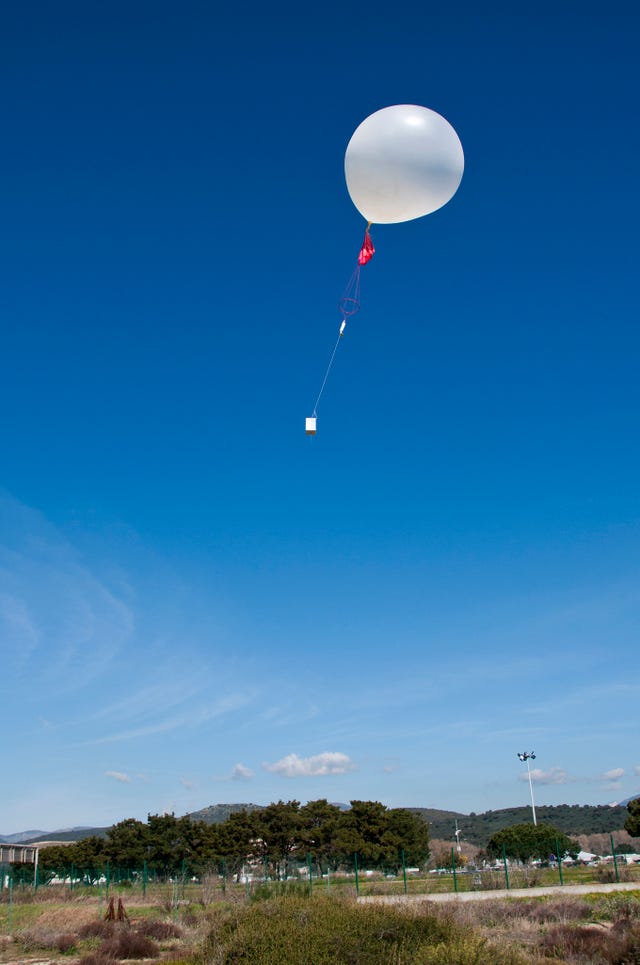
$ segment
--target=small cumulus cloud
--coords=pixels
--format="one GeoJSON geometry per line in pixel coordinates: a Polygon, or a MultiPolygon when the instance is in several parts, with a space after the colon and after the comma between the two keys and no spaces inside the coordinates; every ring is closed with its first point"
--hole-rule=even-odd
{"type": "Polygon", "coordinates": [[[320,754],[301,759],[297,754],[293,753],[272,764],[266,763],[262,765],[266,771],[286,777],[306,777],[332,775],[347,773],[355,769],[355,765],[347,755],[340,752],[325,752],[320,754]]]}
{"type": "Polygon", "coordinates": [[[232,770],[231,779],[237,781],[242,781],[251,780],[255,775],[251,769],[241,763],[237,763],[232,770]]]}
{"type": "Polygon", "coordinates": [[[117,781],[117,782],[129,784],[132,783],[131,777],[127,774],[123,772],[108,770],[104,772],[106,777],[117,781]]]}
{"type": "MultiPolygon", "coordinates": [[[[576,780],[569,775],[565,770],[559,767],[553,767],[546,771],[538,768],[531,769],[531,778],[534,783],[542,785],[564,785],[576,780]]],[[[519,781],[528,781],[528,775],[522,772],[519,776],[519,781]]]]}
{"type": "Polygon", "coordinates": [[[625,773],[624,768],[618,768],[620,767],[607,770],[596,778],[596,780],[604,790],[611,791],[619,791],[622,787],[622,782],[621,780],[625,773]]]}
{"type": "Polygon", "coordinates": [[[600,776],[599,780],[606,782],[617,781],[624,776],[625,772],[623,768],[614,768],[605,772],[600,776]]]}

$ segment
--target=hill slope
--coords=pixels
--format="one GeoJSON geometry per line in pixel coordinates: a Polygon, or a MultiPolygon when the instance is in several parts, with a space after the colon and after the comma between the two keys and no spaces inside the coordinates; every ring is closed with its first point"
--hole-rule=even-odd
{"type": "Polygon", "coordinates": [[[216,824],[225,822],[231,814],[245,811],[249,812],[261,809],[264,806],[250,803],[230,803],[228,804],[219,804],[211,805],[194,812],[189,813],[187,816],[193,821],[201,821],[207,824],[216,824]]]}
{"type": "MultiPolygon", "coordinates": [[[[421,808],[409,808],[413,813],[418,814],[429,824],[430,837],[454,841],[455,820],[461,832],[461,839],[484,848],[493,834],[511,825],[531,822],[531,807],[520,807],[467,815],[460,813],[421,808]]],[[[561,805],[535,807],[538,822],[550,824],[569,835],[607,833],[623,829],[628,813],[626,808],[621,806],[561,805]]]]}

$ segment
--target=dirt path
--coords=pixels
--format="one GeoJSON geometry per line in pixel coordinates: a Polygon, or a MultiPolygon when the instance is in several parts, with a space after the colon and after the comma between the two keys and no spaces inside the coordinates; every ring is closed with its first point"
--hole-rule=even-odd
{"type": "Polygon", "coordinates": [[[359,903],[402,904],[409,904],[419,902],[436,902],[440,903],[488,900],[499,898],[523,898],[540,897],[555,894],[566,896],[640,890],[640,884],[636,882],[624,883],[594,884],[542,887],[533,887],[521,889],[504,889],[485,891],[476,891],[413,895],[379,896],[362,896],[357,899],[359,903]]]}

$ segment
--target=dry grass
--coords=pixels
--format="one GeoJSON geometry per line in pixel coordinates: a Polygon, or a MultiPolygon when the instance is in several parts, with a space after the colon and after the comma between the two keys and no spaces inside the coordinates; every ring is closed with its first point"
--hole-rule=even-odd
{"type": "MultiPolygon", "coordinates": [[[[97,916],[99,901],[94,897],[93,901],[65,902],[57,905],[47,902],[29,905],[29,916],[25,922],[14,928],[12,937],[0,938],[0,961],[15,964],[33,962],[34,956],[41,965],[53,965],[63,956],[72,960],[75,965],[105,965],[123,960],[148,959],[156,960],[169,956],[176,962],[178,957],[188,958],[196,944],[205,936],[195,927],[180,927],[172,921],[167,921],[161,908],[135,906],[135,910],[129,907],[130,923],[114,923],[97,916]]],[[[203,928],[202,917],[190,916],[203,928]]]]}
{"type": "Polygon", "coordinates": [[[434,906],[435,912],[494,941],[498,947],[521,951],[531,963],[561,961],[577,965],[640,965],[640,901],[636,895],[618,894],[599,895],[591,900],[568,896],[528,900],[512,899],[434,906]]]}
{"type": "Polygon", "coordinates": [[[163,895],[157,895],[157,904],[126,901],[131,924],[108,923],[98,917],[99,899],[25,906],[30,915],[14,929],[14,940],[0,937],[0,963],[43,965],[111,965],[124,959],[150,959],[170,965],[228,965],[239,960],[248,965],[429,965],[548,965],[557,960],[576,965],[640,965],[640,893],[616,893],[574,897],[568,893],[541,898],[498,898],[486,901],[437,904],[426,901],[408,911],[397,907],[358,905],[352,898],[298,894],[248,902],[231,893],[206,906],[199,903],[183,904],[167,912],[163,895]]]}

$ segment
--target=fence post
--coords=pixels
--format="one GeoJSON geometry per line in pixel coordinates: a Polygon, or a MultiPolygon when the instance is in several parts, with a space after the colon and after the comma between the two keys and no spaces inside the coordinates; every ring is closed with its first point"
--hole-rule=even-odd
{"type": "Polygon", "coordinates": [[[358,864],[358,860],[357,853],[358,852],[354,853],[355,875],[356,895],[359,896],[359,883],[358,864]]]}
{"type": "Polygon", "coordinates": [[[222,890],[224,896],[226,893],[226,862],[223,856],[221,860],[222,868],[222,890]]]}
{"type": "Polygon", "coordinates": [[[510,886],[509,881],[508,870],[508,866],[506,852],[506,845],[503,844],[503,858],[505,877],[506,885],[506,889],[509,890],[510,886]]]}
{"type": "Polygon", "coordinates": [[[562,862],[560,852],[558,840],[556,836],[556,855],[558,863],[559,877],[561,887],[564,883],[563,881],[562,862]]]}
{"type": "Polygon", "coordinates": [[[8,931],[10,935],[12,926],[12,901],[13,881],[11,872],[9,872],[8,879],[9,900],[8,901],[8,931]]]}
{"type": "Polygon", "coordinates": [[[327,894],[330,895],[330,870],[329,863],[327,863],[327,894]]]}
{"type": "Polygon", "coordinates": [[[454,892],[457,893],[458,889],[457,876],[456,872],[455,857],[455,852],[453,846],[451,849],[451,860],[453,876],[454,888],[454,892]]]}
{"type": "Polygon", "coordinates": [[[309,852],[307,855],[307,861],[309,877],[309,893],[312,894],[313,883],[312,862],[312,856],[309,852]]]}
{"type": "Polygon", "coordinates": [[[407,875],[406,870],[405,851],[403,848],[401,852],[403,874],[404,890],[405,896],[407,893],[407,875]]]}
{"type": "Polygon", "coordinates": [[[617,861],[617,857],[615,851],[615,846],[613,836],[611,833],[610,837],[612,850],[612,854],[614,863],[616,882],[619,882],[619,874],[617,861]]]}

